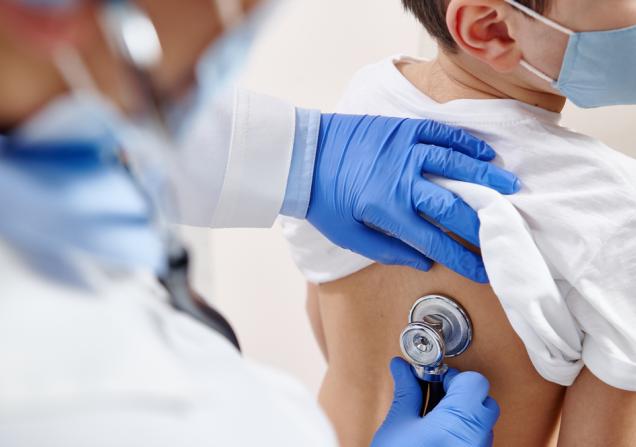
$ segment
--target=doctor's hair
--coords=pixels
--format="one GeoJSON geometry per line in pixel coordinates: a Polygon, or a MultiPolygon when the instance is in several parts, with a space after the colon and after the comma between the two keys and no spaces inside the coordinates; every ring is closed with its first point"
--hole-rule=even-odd
{"type": "MultiPolygon", "coordinates": [[[[407,11],[411,12],[426,29],[431,36],[435,38],[440,46],[446,51],[457,52],[457,46],[453,38],[448,29],[446,22],[446,13],[449,0],[402,0],[403,5],[407,11]]],[[[521,4],[530,8],[540,13],[545,13],[552,0],[516,0],[521,4]]]]}

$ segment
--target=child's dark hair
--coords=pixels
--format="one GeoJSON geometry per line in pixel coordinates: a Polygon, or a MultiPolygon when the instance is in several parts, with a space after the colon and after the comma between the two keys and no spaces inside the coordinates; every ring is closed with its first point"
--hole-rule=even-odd
{"type": "MultiPolygon", "coordinates": [[[[414,15],[445,50],[454,51],[457,49],[456,45],[446,25],[446,13],[448,0],[402,0],[404,7],[414,15]]],[[[519,3],[529,7],[540,13],[544,13],[552,0],[518,0],[519,3]]]]}

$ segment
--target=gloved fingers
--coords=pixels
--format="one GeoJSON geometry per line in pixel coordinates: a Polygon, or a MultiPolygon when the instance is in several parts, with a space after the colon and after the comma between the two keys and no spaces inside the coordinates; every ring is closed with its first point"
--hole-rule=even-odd
{"type": "Polygon", "coordinates": [[[448,392],[448,389],[451,383],[460,372],[460,371],[454,368],[449,368],[447,372],[444,376],[444,380],[443,383],[445,392],[448,392]]]}
{"type": "Polygon", "coordinates": [[[361,224],[356,235],[356,242],[355,251],[363,256],[385,265],[399,265],[406,266],[423,271],[429,271],[434,263],[424,255],[411,247],[400,240],[385,234],[381,228],[361,224]]]}
{"type": "Polygon", "coordinates": [[[487,436],[482,443],[479,444],[479,447],[492,447],[492,446],[494,442],[494,432],[491,430],[487,436]]]}
{"type": "Polygon", "coordinates": [[[364,223],[372,226],[381,228],[388,233],[401,240],[430,259],[443,265],[463,276],[480,283],[488,283],[488,277],[482,259],[461,245],[439,229],[416,214],[410,208],[402,213],[390,213],[383,209],[375,209],[374,212],[363,215],[364,223]]]}
{"type": "Polygon", "coordinates": [[[490,385],[488,381],[483,375],[476,372],[469,371],[460,373],[454,376],[449,379],[445,378],[444,383],[446,394],[444,401],[450,402],[457,400],[461,402],[469,400],[483,404],[488,399],[490,385]]]}
{"type": "Polygon", "coordinates": [[[405,417],[410,418],[419,416],[423,401],[422,391],[419,383],[411,367],[407,362],[397,356],[391,360],[390,368],[394,383],[394,396],[392,405],[387,420],[392,419],[405,417]]]}
{"type": "Polygon", "coordinates": [[[500,414],[500,408],[498,404],[492,397],[488,396],[485,400],[483,404],[484,407],[488,412],[491,417],[495,421],[497,420],[500,414]]]}
{"type": "Polygon", "coordinates": [[[414,181],[412,192],[412,199],[415,209],[436,223],[456,234],[474,245],[479,247],[479,235],[480,223],[477,213],[460,198],[453,193],[423,178],[414,181]]]}
{"type": "Polygon", "coordinates": [[[500,412],[499,407],[495,401],[495,400],[490,397],[488,397],[484,403],[484,414],[478,415],[476,420],[479,420],[480,428],[484,430],[490,430],[488,437],[484,441],[481,445],[488,447],[492,446],[494,438],[493,430],[499,418],[500,412]]]}
{"type": "Polygon", "coordinates": [[[428,144],[452,149],[479,160],[490,161],[496,157],[496,153],[492,147],[482,140],[475,137],[466,131],[458,128],[446,125],[433,121],[426,120],[422,122],[418,130],[419,143],[428,144]]]}
{"type": "Polygon", "coordinates": [[[460,181],[473,183],[489,187],[503,194],[512,194],[518,192],[521,186],[518,178],[513,174],[489,162],[474,159],[462,153],[449,150],[443,147],[419,144],[413,148],[418,167],[425,172],[443,177],[460,181]]]}

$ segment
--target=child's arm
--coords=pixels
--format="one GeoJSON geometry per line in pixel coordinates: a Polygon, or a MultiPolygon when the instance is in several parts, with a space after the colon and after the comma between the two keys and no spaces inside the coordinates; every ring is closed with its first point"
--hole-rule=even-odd
{"type": "Polygon", "coordinates": [[[592,447],[631,447],[636,445],[636,393],[617,389],[606,384],[594,376],[588,369],[584,368],[573,385],[567,390],[563,410],[558,447],[577,447],[581,446],[592,447]]]}
{"type": "Polygon", "coordinates": [[[566,299],[568,305],[585,335],[583,342],[583,360],[588,367],[583,369],[573,385],[567,391],[564,406],[559,446],[612,447],[636,446],[636,393],[616,388],[636,389],[636,271],[636,216],[622,220],[619,214],[610,216],[617,228],[612,236],[603,240],[602,250],[581,272],[581,276],[566,299]],[[607,384],[612,382],[616,387],[607,384]]]}
{"type": "Polygon", "coordinates": [[[325,360],[328,360],[326,341],[320,309],[319,296],[319,286],[310,282],[307,282],[307,289],[306,310],[313,332],[315,338],[323,355],[325,360]]]}

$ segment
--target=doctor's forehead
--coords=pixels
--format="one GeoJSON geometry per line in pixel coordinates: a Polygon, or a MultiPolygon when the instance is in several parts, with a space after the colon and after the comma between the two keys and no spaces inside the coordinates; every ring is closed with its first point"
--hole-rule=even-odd
{"type": "MultiPolygon", "coordinates": [[[[48,8],[71,8],[82,4],[114,2],[137,2],[140,0],[8,0],[15,3],[19,3],[26,6],[48,8]]],[[[268,0],[205,0],[208,2],[223,7],[226,5],[238,5],[247,10],[260,3],[263,3],[268,0]]],[[[187,0],[181,0],[176,3],[180,4],[187,3],[187,0]]],[[[148,1],[152,3],[154,0],[146,0],[148,1]]]]}
{"type": "Polygon", "coordinates": [[[556,21],[576,31],[598,31],[625,28],[631,26],[636,25],[636,0],[554,0],[547,15],[556,21]]]}

